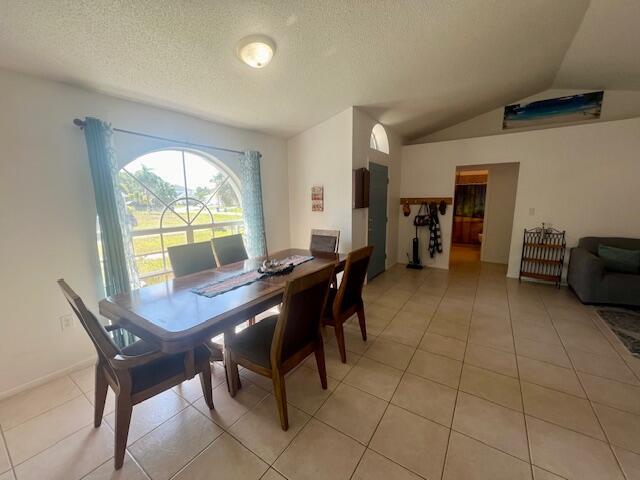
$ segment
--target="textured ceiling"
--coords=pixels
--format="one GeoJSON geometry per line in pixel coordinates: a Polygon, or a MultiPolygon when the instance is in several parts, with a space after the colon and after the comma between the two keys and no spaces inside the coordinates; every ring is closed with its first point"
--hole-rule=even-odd
{"type": "Polygon", "coordinates": [[[214,0],[129,0],[0,0],[0,66],[174,109],[232,125],[290,137],[355,104],[407,138],[414,138],[549,87],[585,13],[589,0],[289,0],[267,1],[214,0]],[[269,67],[253,71],[234,56],[235,44],[244,36],[256,33],[269,34],[277,44],[277,54],[269,67]]]}
{"type": "Polygon", "coordinates": [[[570,88],[640,90],[640,0],[592,0],[579,30],[565,57],[553,85],[559,88],[570,88]]]}

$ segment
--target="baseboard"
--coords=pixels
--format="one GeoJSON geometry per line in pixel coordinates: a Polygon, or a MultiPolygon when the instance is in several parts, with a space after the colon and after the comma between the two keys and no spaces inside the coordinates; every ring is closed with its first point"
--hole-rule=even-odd
{"type": "Polygon", "coordinates": [[[95,355],[63,369],[50,373],[44,376],[28,382],[12,389],[0,393],[0,400],[7,398],[27,390],[31,389],[67,375],[72,372],[89,366],[95,364],[96,360],[95,355]]]}

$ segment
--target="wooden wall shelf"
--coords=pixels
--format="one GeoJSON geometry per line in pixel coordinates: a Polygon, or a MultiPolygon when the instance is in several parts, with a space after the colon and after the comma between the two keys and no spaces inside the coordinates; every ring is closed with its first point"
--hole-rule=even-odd
{"type": "Polygon", "coordinates": [[[400,205],[421,205],[426,203],[428,204],[434,202],[438,204],[442,201],[445,201],[446,204],[449,205],[453,204],[453,197],[410,197],[406,198],[400,198],[400,205]]]}

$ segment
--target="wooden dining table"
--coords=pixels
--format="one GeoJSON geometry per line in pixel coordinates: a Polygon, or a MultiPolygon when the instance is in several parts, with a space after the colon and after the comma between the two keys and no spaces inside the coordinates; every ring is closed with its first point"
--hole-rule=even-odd
{"type": "Polygon", "coordinates": [[[256,269],[262,264],[264,257],[258,257],[155,284],[105,298],[99,302],[99,313],[114,323],[168,354],[193,351],[197,346],[207,343],[210,339],[220,334],[233,335],[236,326],[261,313],[281,303],[287,281],[306,275],[331,263],[335,264],[336,273],[344,269],[347,254],[336,254],[296,249],[287,249],[269,255],[269,259],[281,259],[294,255],[312,255],[313,259],[298,265],[288,274],[265,277],[252,283],[210,298],[194,293],[193,289],[256,269]]]}

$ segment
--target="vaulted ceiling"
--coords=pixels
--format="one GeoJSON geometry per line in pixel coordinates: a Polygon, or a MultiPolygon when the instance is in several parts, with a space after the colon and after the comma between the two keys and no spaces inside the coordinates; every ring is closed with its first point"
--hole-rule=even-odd
{"type": "Polygon", "coordinates": [[[133,0],[126,2],[114,0],[5,0],[0,3],[0,67],[26,72],[122,97],[174,109],[219,122],[288,137],[306,129],[355,104],[409,140],[550,87],[556,78],[561,87],[639,87],[637,10],[638,0],[593,0],[589,8],[589,0],[314,0],[243,1],[235,0],[133,0]],[[278,45],[275,58],[267,67],[256,71],[241,63],[235,55],[236,44],[244,36],[257,33],[270,35],[278,45]],[[619,72],[612,66],[613,62],[625,65],[619,72]],[[611,59],[611,48],[622,48],[611,59]],[[601,31],[603,16],[608,33],[601,31]],[[629,42],[635,43],[632,59],[629,42]]]}

